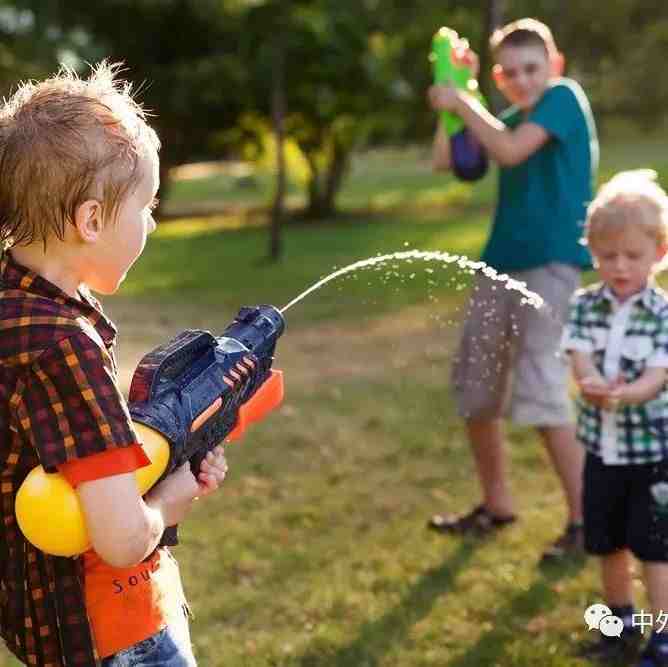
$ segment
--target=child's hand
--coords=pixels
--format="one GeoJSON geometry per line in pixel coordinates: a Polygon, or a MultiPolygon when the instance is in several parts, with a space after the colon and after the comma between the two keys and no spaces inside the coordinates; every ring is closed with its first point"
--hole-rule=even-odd
{"type": "Polygon", "coordinates": [[[469,47],[469,43],[467,39],[461,39],[455,44],[453,44],[452,58],[453,62],[456,66],[466,66],[470,68],[472,77],[477,80],[479,72],[479,56],[469,47]]]}
{"type": "Polygon", "coordinates": [[[593,375],[578,379],[578,384],[583,394],[598,396],[607,395],[611,388],[609,384],[605,379],[598,375],[593,375]]]}
{"type": "Polygon", "coordinates": [[[206,457],[202,462],[198,476],[199,490],[198,496],[203,497],[212,493],[219,488],[220,484],[224,481],[228,468],[224,453],[224,447],[219,445],[209,452],[206,457]]]}
{"type": "Polygon", "coordinates": [[[190,469],[190,464],[186,462],[154,487],[145,498],[148,505],[159,510],[162,514],[165,526],[171,526],[180,523],[187,515],[194,499],[200,494],[200,487],[190,469]]]}
{"type": "Polygon", "coordinates": [[[459,102],[459,93],[455,87],[443,85],[432,85],[428,90],[428,100],[433,110],[438,111],[446,111],[455,112],[459,102]]]}
{"type": "Polygon", "coordinates": [[[628,403],[628,384],[619,378],[611,385],[611,389],[608,396],[608,409],[616,409],[621,405],[628,403]]]}
{"type": "Polygon", "coordinates": [[[587,401],[598,407],[605,409],[613,409],[610,405],[610,393],[614,390],[614,385],[609,384],[606,380],[599,375],[583,377],[578,382],[579,387],[583,397],[587,401]]]}

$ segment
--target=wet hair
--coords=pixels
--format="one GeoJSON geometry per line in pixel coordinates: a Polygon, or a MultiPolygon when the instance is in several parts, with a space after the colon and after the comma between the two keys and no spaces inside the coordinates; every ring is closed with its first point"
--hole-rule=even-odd
{"type": "Polygon", "coordinates": [[[45,246],[50,237],[64,238],[66,226],[73,223],[78,206],[91,198],[101,201],[104,222],[115,220],[123,198],[134,190],[142,178],[140,156],[153,156],[160,146],[159,138],[146,121],[146,112],[134,98],[131,84],[118,78],[121,65],[103,62],[92,68],[88,78],[82,79],[73,70],[65,68],[42,82],[22,82],[10,98],[4,100],[0,110],[0,248],[42,242],[45,246]]]}
{"type": "Polygon", "coordinates": [[[548,56],[556,55],[557,51],[556,43],[549,27],[536,19],[530,18],[525,18],[507,24],[495,30],[491,36],[489,42],[490,48],[495,59],[504,47],[517,47],[536,46],[544,48],[548,56]]]}
{"type": "Polygon", "coordinates": [[[591,247],[600,239],[608,238],[625,229],[631,228],[645,234],[656,241],[658,245],[668,244],[668,195],[656,181],[657,173],[650,169],[637,169],[618,173],[602,186],[588,208],[585,232],[586,243],[591,247]]]}

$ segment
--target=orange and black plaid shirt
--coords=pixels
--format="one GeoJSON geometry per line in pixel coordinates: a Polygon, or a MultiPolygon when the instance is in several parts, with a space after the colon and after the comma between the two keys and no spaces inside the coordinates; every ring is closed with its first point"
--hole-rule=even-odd
{"type": "Polygon", "coordinates": [[[27,542],[18,528],[14,511],[15,494],[30,470],[41,463],[48,472],[92,455],[128,448],[139,448],[126,405],[116,383],[117,369],[113,349],[117,332],[93,298],[83,293],[81,301],[70,297],[53,284],[15,262],[8,252],[0,258],[0,495],[3,519],[0,523],[0,632],[9,649],[25,664],[47,667],[90,667],[99,664],[85,608],[81,559],[49,556],[27,542]]]}

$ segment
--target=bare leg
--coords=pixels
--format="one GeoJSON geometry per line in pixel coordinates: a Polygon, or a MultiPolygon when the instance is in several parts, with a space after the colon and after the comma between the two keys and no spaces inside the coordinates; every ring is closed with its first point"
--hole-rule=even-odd
{"type": "MultiPolygon", "coordinates": [[[[658,562],[645,562],[643,566],[645,583],[648,597],[652,609],[654,621],[660,618],[665,619],[665,615],[668,611],[668,563],[658,562]]],[[[662,629],[660,625],[655,625],[654,629],[668,634],[668,623],[662,629]]]]}
{"type": "Polygon", "coordinates": [[[543,427],[538,429],[548,452],[553,466],[560,480],[565,496],[568,508],[570,522],[582,522],[582,477],[584,466],[584,448],[576,441],[574,426],[543,427]]]}
{"type": "Polygon", "coordinates": [[[633,608],[632,556],[628,549],[622,549],[599,558],[600,569],[603,588],[603,601],[616,612],[621,614],[623,624],[622,635],[611,637],[595,632],[596,639],[583,648],[582,655],[591,659],[597,664],[622,664],[627,665],[636,664],[636,652],[643,635],[632,627],[632,619],[627,617],[627,611],[633,608]]]}
{"type": "Polygon", "coordinates": [[[466,422],[469,439],[471,445],[483,496],[483,503],[486,509],[495,516],[504,517],[514,514],[514,504],[510,491],[508,481],[508,464],[504,441],[502,419],[470,419],[466,422]]]}
{"type": "Polygon", "coordinates": [[[604,591],[604,598],[607,605],[612,606],[620,606],[631,605],[633,600],[632,559],[629,550],[623,549],[600,558],[602,583],[604,591]]]}

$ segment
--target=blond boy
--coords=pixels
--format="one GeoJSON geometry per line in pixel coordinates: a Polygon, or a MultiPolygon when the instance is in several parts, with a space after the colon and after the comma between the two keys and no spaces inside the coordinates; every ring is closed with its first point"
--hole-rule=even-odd
{"type": "Polygon", "coordinates": [[[116,331],[88,290],[110,295],[115,292],[156,226],[151,213],[158,187],[158,139],[132,95],[130,86],[116,79],[117,67],[100,64],[85,81],[68,70],[40,83],[22,84],[0,111],[0,246],[4,251],[0,264],[0,443],[2,484],[0,633],[11,651],[26,664],[52,666],[132,665],[149,650],[166,666],[194,665],[178,568],[167,548],[157,548],[164,529],[186,517],[194,497],[212,493],[225,477],[226,463],[220,448],[210,454],[197,479],[185,466],[168,477],[143,498],[139,496],[134,471],[148,463],[117,385],[114,351],[116,331]],[[60,471],[77,490],[93,549],[74,560],[44,554],[25,540],[15,522],[14,497],[27,473],[40,462],[47,471],[60,471]]]}
{"type": "MultiPolygon", "coordinates": [[[[600,559],[604,601],[625,626],[620,638],[601,635],[601,640],[588,648],[587,653],[607,661],[628,656],[637,646],[641,636],[634,624],[632,554],[642,562],[652,616],[658,622],[668,610],[668,386],[668,295],[654,284],[653,277],[668,251],[668,196],[655,182],[656,173],[642,170],[620,173],[603,186],[588,209],[586,236],[601,282],[575,293],[561,347],[569,354],[574,377],[579,388],[577,437],[586,450],[584,493],[585,548],[600,559]]],[[[640,663],[641,667],[668,667],[668,635],[656,624],[640,663]]]]}

